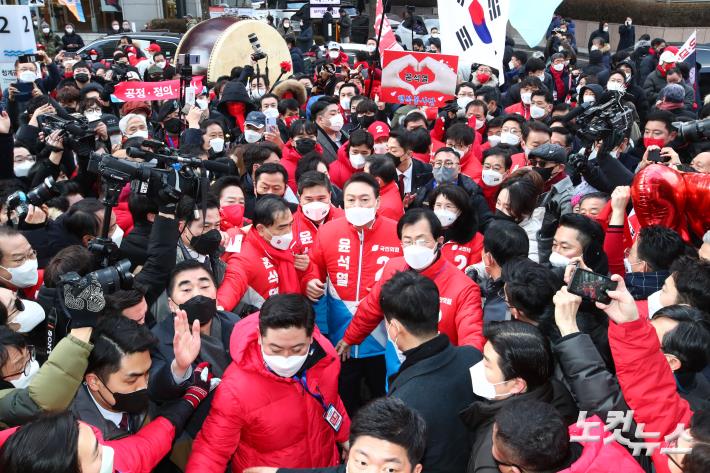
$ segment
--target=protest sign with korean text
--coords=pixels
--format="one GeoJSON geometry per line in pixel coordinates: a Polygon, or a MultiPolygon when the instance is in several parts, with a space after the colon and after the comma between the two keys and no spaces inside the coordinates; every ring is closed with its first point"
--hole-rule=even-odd
{"type": "Polygon", "coordinates": [[[458,61],[457,56],[405,51],[394,51],[388,50],[384,52],[380,98],[384,102],[418,106],[423,105],[434,107],[440,107],[455,96],[456,76],[458,61]]]}
{"type": "MultiPolygon", "coordinates": [[[[178,99],[180,95],[180,79],[155,82],[147,82],[131,81],[121,82],[116,85],[112,97],[112,101],[117,102],[148,101],[178,99]]],[[[190,84],[197,90],[202,90],[202,76],[195,76],[190,84]]]]}

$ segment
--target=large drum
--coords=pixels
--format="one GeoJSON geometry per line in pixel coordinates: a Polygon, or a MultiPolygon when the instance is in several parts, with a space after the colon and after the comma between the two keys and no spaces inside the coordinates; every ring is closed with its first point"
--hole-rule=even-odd
{"type": "Polygon", "coordinates": [[[284,61],[291,62],[290,54],[285,41],[274,28],[261,21],[255,20],[243,20],[235,17],[223,16],[204,21],[193,27],[183,36],[178,47],[176,54],[189,54],[198,55],[200,59],[199,64],[193,66],[193,75],[207,75],[207,80],[213,82],[222,76],[229,76],[233,67],[251,64],[251,56],[254,51],[248,37],[252,32],[256,35],[262,50],[268,57],[258,62],[261,74],[265,74],[268,60],[269,77],[271,84],[275,82],[280,74],[280,63],[284,61]]]}

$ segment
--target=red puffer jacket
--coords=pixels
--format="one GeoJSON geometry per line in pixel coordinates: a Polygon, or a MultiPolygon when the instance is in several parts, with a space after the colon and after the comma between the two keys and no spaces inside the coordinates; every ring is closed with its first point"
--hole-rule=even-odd
{"type": "MultiPolygon", "coordinates": [[[[284,166],[288,174],[288,180],[287,184],[296,195],[297,193],[296,170],[299,161],[302,157],[298,151],[295,148],[291,139],[282,148],[282,157],[279,163],[284,166]]],[[[320,144],[316,144],[314,151],[320,153],[324,152],[320,144]]]]}
{"type": "MultiPolygon", "coordinates": [[[[420,273],[433,281],[439,290],[440,300],[440,309],[439,332],[447,335],[454,346],[468,345],[482,350],[486,339],[482,336],[483,315],[480,291],[479,286],[444,258],[440,257],[436,262],[420,273]]],[[[343,338],[348,345],[355,345],[361,343],[383,319],[383,313],[379,301],[382,285],[398,272],[410,269],[403,257],[390,259],[385,265],[382,276],[375,284],[366,298],[362,300],[343,338]]]]}
{"type": "Polygon", "coordinates": [[[210,413],[194,443],[192,453],[186,469],[186,473],[224,472],[230,459],[233,473],[241,473],[245,468],[265,465],[289,468],[304,468],[334,466],[340,462],[336,442],[344,442],[348,439],[350,423],[338,393],[339,358],[329,341],[315,328],[313,338],[326,352],[326,356],[306,371],[307,383],[310,392],[322,394],[325,405],[333,404],[343,416],[342,424],[337,434],[323,418],[324,410],[320,403],[306,392],[297,379],[279,377],[266,368],[258,339],[259,313],[246,317],[233,328],[230,345],[233,362],[225,373],[212,402],[210,413]]]}
{"type": "Polygon", "coordinates": [[[342,189],[345,183],[354,173],[363,171],[363,169],[357,169],[352,166],[347,149],[349,142],[345,142],[339,149],[337,154],[338,158],[329,165],[329,178],[334,185],[342,189]]]}

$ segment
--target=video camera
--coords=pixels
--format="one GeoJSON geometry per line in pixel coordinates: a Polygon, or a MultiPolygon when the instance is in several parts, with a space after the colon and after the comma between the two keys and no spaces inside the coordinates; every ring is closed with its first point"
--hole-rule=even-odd
{"type": "Polygon", "coordinates": [[[63,118],[56,115],[48,114],[44,114],[37,117],[39,128],[43,131],[46,136],[57,130],[61,130],[61,135],[69,146],[80,155],[88,155],[93,149],[95,142],[95,133],[94,128],[83,115],[77,114],[72,114],[70,119],[63,118]]]}
{"type": "Polygon", "coordinates": [[[678,132],[678,138],[682,139],[688,142],[694,142],[701,141],[705,139],[710,139],[710,117],[705,119],[686,122],[673,122],[672,125],[678,132]]]}
{"type": "Polygon", "coordinates": [[[91,280],[97,281],[105,295],[111,294],[120,289],[132,289],[134,277],[130,270],[131,264],[128,259],[123,259],[113,265],[102,268],[87,274],[82,278],[75,272],[70,272],[65,274],[60,277],[61,284],[84,285],[81,281],[87,282],[91,280]]]}
{"type": "Polygon", "coordinates": [[[631,127],[634,121],[632,109],[622,103],[623,93],[617,92],[608,92],[602,96],[598,102],[585,110],[576,117],[577,133],[584,141],[590,142],[594,142],[611,138],[612,148],[618,145],[623,140],[625,132],[631,127]]]}
{"type": "Polygon", "coordinates": [[[15,209],[18,220],[26,216],[28,212],[30,204],[38,207],[42,205],[52,198],[60,194],[59,190],[54,185],[56,181],[50,176],[37,186],[25,194],[23,191],[17,191],[11,194],[6,200],[6,205],[8,213],[15,209]]]}

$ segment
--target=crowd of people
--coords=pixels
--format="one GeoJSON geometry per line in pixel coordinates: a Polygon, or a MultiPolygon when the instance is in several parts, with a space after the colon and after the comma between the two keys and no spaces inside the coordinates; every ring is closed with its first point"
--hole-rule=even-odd
{"type": "MultiPolygon", "coordinates": [[[[680,133],[681,123],[710,118],[710,97],[703,101],[689,82],[689,68],[661,38],[636,40],[628,18],[618,50],[611,55],[606,22],[589,39],[589,63],[578,58],[573,22],[555,16],[545,52],[527,53],[508,41],[504,70],[476,63],[460,77],[453,99],[442,109],[383,103],[379,94],[382,73],[375,38],[352,61],[336,41],[318,44],[283,31],[294,61],[274,84],[251,61],[195,91],[194,106],[171,100],[117,102],[111,98],[118,82],[177,78],[179,73],[156,44],[140,51],[126,35],[110,57],[69,55],[80,43],[69,24],[59,43],[39,49],[37,62],[20,58],[15,65],[17,81],[1,92],[0,119],[0,471],[9,473],[210,472],[258,473],[281,472],[618,472],[700,473],[710,471],[710,235],[705,207],[680,206],[686,197],[663,196],[668,214],[685,214],[662,225],[639,226],[639,179],[656,168],[696,183],[696,193],[708,192],[710,141],[680,133]],[[623,107],[629,122],[591,140],[582,117],[609,101],[623,107]]],[[[434,35],[414,48],[442,47],[434,35]]]]}

